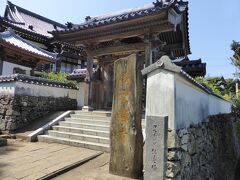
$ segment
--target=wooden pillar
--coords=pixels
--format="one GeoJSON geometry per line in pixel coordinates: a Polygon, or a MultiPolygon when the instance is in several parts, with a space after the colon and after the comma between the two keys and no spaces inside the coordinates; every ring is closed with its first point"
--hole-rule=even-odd
{"type": "Polygon", "coordinates": [[[93,110],[92,106],[93,85],[93,78],[92,80],[93,74],[93,57],[91,53],[89,52],[87,52],[87,71],[86,84],[87,82],[85,93],[85,101],[86,103],[84,105],[83,110],[87,110],[88,111],[93,110]],[[87,97],[87,101],[86,99],[87,97]]]}
{"type": "Polygon", "coordinates": [[[108,101],[109,95],[108,97],[109,85],[109,74],[108,76],[109,72],[109,66],[106,64],[105,63],[103,67],[103,71],[104,87],[104,107],[107,111],[108,105],[108,101]]]}
{"type": "Polygon", "coordinates": [[[3,67],[3,58],[0,57],[0,75],[2,75],[3,67]]]}
{"type": "Polygon", "coordinates": [[[145,67],[147,67],[152,64],[152,51],[151,42],[149,41],[144,41],[146,42],[145,53],[145,67]]]}
{"type": "Polygon", "coordinates": [[[158,56],[159,48],[162,47],[163,44],[164,43],[159,40],[158,34],[153,34],[149,35],[145,35],[143,41],[144,41],[146,45],[145,52],[145,67],[147,67],[152,64],[156,62],[157,61],[159,57],[158,56]]]}
{"type": "Polygon", "coordinates": [[[93,57],[91,53],[88,53],[87,56],[87,68],[89,79],[89,84],[88,82],[89,87],[88,98],[88,106],[90,111],[92,107],[93,95],[93,57]]]}
{"type": "Polygon", "coordinates": [[[113,87],[113,79],[112,74],[111,76],[113,69],[111,68],[113,68],[111,63],[106,63],[108,64],[104,64],[103,75],[104,73],[103,77],[104,81],[104,109],[108,110],[111,109],[111,105],[110,103],[112,102],[112,98],[113,94],[112,95],[113,87]]]}
{"type": "Polygon", "coordinates": [[[142,177],[143,173],[143,140],[141,123],[142,113],[141,105],[142,99],[142,78],[141,71],[143,62],[141,62],[141,59],[138,59],[136,53],[130,56],[119,60],[114,63],[114,92],[113,99],[112,116],[110,134],[111,143],[111,147],[110,168],[109,166],[110,173],[121,176],[132,178],[138,178],[142,177]]]}
{"type": "Polygon", "coordinates": [[[56,67],[55,72],[60,72],[61,70],[61,58],[59,57],[57,57],[57,59],[55,63],[55,69],[56,67]]]}

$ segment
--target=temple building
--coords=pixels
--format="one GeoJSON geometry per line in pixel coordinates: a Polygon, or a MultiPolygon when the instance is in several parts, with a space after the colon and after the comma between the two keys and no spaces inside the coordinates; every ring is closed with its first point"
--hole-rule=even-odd
{"type": "MultiPolygon", "coordinates": [[[[10,74],[15,73],[14,68],[21,69],[23,73],[32,69],[40,71],[45,71],[49,72],[51,71],[71,73],[74,69],[83,67],[84,63],[85,63],[81,54],[82,49],[80,49],[69,44],[53,41],[53,35],[50,33],[55,30],[63,30],[67,28],[67,25],[64,25],[44,17],[27,10],[14,4],[7,0],[4,16],[0,18],[0,31],[3,32],[5,31],[10,32],[11,35],[18,39],[18,44],[14,44],[27,50],[23,44],[27,44],[34,47],[39,50],[48,53],[56,53],[57,55],[54,60],[48,63],[37,63],[37,66],[30,66],[22,63],[20,59],[15,61],[6,57],[1,57],[3,63],[2,72],[6,71],[10,74]]],[[[1,54],[4,54],[7,47],[3,44],[1,44],[1,54]]],[[[16,59],[22,54],[15,53],[16,59]]],[[[5,36],[10,33],[6,33],[2,35],[5,36]]]]}
{"type": "Polygon", "coordinates": [[[0,74],[3,75],[16,73],[25,74],[30,74],[35,71],[58,72],[65,72],[69,74],[69,79],[78,81],[84,84],[84,104],[87,108],[98,109],[111,109],[112,104],[114,69],[114,62],[119,59],[134,54],[138,54],[143,59],[145,68],[155,62],[164,55],[169,56],[175,64],[182,67],[184,71],[193,77],[206,75],[206,64],[202,63],[201,59],[192,61],[188,59],[188,55],[191,54],[190,50],[188,24],[188,3],[181,0],[176,0],[172,1],[166,0],[156,1],[144,6],[94,17],[87,16],[84,23],[79,24],[67,23],[64,25],[34,13],[16,5],[8,1],[5,10],[4,16],[0,18],[0,55],[1,60],[0,67],[0,74]]]}
{"type": "Polygon", "coordinates": [[[83,48],[87,55],[87,69],[80,70],[76,70],[68,77],[71,79],[83,79],[85,71],[88,81],[89,90],[85,93],[88,97],[88,101],[85,105],[94,109],[111,109],[113,89],[113,63],[120,58],[128,56],[133,53],[142,55],[145,67],[157,61],[162,55],[167,55],[173,60],[178,60],[177,63],[179,66],[183,66],[183,69],[193,76],[204,76],[206,72],[206,64],[201,63],[201,61],[190,61],[186,58],[190,53],[188,25],[188,3],[181,0],[170,1],[162,0],[141,7],[119,12],[112,13],[95,17],[87,16],[84,23],[78,24],[73,24],[71,29],[55,30],[53,33],[55,40],[68,43],[78,47],[83,48]],[[97,67],[93,74],[93,65],[97,67]],[[178,59],[184,59],[181,61],[178,59]]]}
{"type": "Polygon", "coordinates": [[[38,65],[36,64],[50,64],[55,62],[57,57],[57,53],[52,53],[43,49],[39,48],[38,46],[28,42],[28,41],[15,34],[15,33],[12,29],[8,29],[8,30],[1,33],[0,34],[0,73],[1,75],[18,74],[25,74],[30,75],[33,73],[33,69],[38,65]]]}

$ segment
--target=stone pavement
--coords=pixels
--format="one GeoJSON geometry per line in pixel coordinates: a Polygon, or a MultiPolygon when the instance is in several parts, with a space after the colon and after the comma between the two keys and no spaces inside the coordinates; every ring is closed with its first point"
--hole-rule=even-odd
{"type": "Polygon", "coordinates": [[[53,179],[56,180],[100,180],[130,180],[130,179],[113,175],[109,174],[109,163],[110,155],[106,153],[102,155],[74,169],[70,171],[55,178],[53,179]]]}
{"type": "Polygon", "coordinates": [[[8,146],[4,147],[0,147],[0,179],[3,180],[32,180],[40,178],[46,175],[58,170],[71,164],[75,163],[98,153],[97,151],[64,145],[57,144],[35,143],[29,143],[21,141],[13,140],[8,140],[8,146]]]}

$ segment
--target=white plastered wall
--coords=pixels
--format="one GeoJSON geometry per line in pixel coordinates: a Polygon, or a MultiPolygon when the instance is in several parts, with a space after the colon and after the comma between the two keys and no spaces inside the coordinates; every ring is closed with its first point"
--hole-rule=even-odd
{"type": "Polygon", "coordinates": [[[47,86],[32,84],[22,82],[14,81],[12,82],[0,83],[0,94],[19,95],[29,96],[44,97],[56,97],[54,98],[63,97],[68,97],[72,99],[77,99],[78,97],[78,90],[72,89],[63,88],[47,86]]]}
{"type": "Polygon", "coordinates": [[[192,124],[197,124],[201,122],[211,115],[223,114],[231,112],[231,102],[225,100],[221,98],[206,92],[198,86],[193,83],[189,80],[182,76],[184,75],[159,68],[149,73],[147,79],[146,112],[147,116],[169,116],[169,129],[179,129],[188,127],[192,124]]]}
{"type": "Polygon", "coordinates": [[[29,75],[30,75],[31,69],[31,68],[15,64],[9,62],[3,61],[3,64],[2,75],[9,75],[13,74],[13,69],[15,68],[19,68],[25,70],[26,70],[26,74],[29,75]]]}
{"type": "Polygon", "coordinates": [[[149,74],[148,75],[147,84],[146,107],[146,115],[149,116],[168,116],[169,118],[169,127],[174,127],[174,120],[175,116],[174,111],[174,74],[162,69],[158,69],[154,71],[153,71],[149,74]]]}

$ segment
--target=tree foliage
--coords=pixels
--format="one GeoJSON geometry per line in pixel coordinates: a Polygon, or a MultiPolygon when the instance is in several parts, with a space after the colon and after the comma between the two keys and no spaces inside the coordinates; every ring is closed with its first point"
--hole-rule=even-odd
{"type": "Polygon", "coordinates": [[[213,92],[218,95],[223,97],[224,98],[228,100],[230,100],[234,97],[233,96],[235,89],[235,81],[232,79],[228,79],[226,80],[222,77],[208,77],[210,78],[197,77],[196,80],[201,84],[212,91],[213,92]]]}
{"type": "MultiPolygon", "coordinates": [[[[232,64],[236,67],[237,70],[235,75],[237,78],[237,80],[240,76],[240,42],[233,41],[231,45],[231,50],[234,52],[233,57],[231,57],[232,64]]],[[[233,99],[233,104],[232,109],[233,113],[239,117],[240,117],[240,93],[237,97],[237,94],[233,99]]],[[[238,80],[237,81],[238,83],[238,80]]]]}
{"type": "Polygon", "coordinates": [[[68,84],[73,87],[76,88],[78,87],[78,85],[76,81],[68,80],[67,77],[68,74],[67,73],[63,73],[59,72],[59,73],[52,72],[48,73],[44,72],[35,72],[35,76],[41,77],[46,79],[59,81],[60,82],[68,84]]]}
{"type": "Polygon", "coordinates": [[[231,50],[234,51],[233,57],[231,57],[232,64],[240,70],[240,42],[233,41],[231,45],[231,50]]]}

